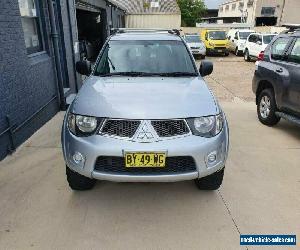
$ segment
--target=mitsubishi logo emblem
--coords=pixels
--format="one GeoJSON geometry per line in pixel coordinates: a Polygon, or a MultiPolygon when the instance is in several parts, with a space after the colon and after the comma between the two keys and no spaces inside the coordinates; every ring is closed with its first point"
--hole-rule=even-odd
{"type": "Polygon", "coordinates": [[[143,121],[140,127],[137,132],[135,137],[135,141],[142,142],[151,142],[156,141],[157,138],[156,137],[155,132],[152,127],[149,123],[148,121],[143,121]]]}

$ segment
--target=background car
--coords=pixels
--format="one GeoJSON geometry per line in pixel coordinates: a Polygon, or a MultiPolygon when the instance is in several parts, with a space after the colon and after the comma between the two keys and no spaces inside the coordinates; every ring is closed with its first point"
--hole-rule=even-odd
{"type": "Polygon", "coordinates": [[[200,38],[199,34],[185,34],[184,36],[184,40],[185,40],[193,55],[196,56],[200,56],[202,60],[203,59],[204,59],[206,55],[206,49],[205,45],[201,39],[200,38]]]}
{"type": "Polygon", "coordinates": [[[227,36],[229,43],[229,49],[230,51],[235,53],[236,56],[243,55],[245,48],[245,46],[248,36],[251,34],[256,32],[254,30],[246,29],[232,29],[228,32],[227,36]]]}
{"type": "Polygon", "coordinates": [[[276,35],[277,34],[271,34],[253,33],[255,34],[250,34],[245,45],[244,55],[244,59],[245,61],[249,61],[254,60],[261,59],[262,54],[268,45],[276,35]]]}
{"type": "Polygon", "coordinates": [[[212,54],[221,54],[227,56],[229,55],[228,44],[228,40],[226,36],[226,32],[223,30],[211,30],[203,29],[201,33],[201,38],[204,42],[206,47],[206,52],[212,54]]]}
{"type": "Polygon", "coordinates": [[[300,125],[300,25],[298,30],[296,29],[291,32],[282,34],[275,38],[267,48],[264,53],[261,61],[257,62],[257,68],[256,68],[253,80],[253,91],[256,95],[257,113],[259,119],[264,125],[272,126],[278,123],[281,117],[299,125],[300,125]]]}

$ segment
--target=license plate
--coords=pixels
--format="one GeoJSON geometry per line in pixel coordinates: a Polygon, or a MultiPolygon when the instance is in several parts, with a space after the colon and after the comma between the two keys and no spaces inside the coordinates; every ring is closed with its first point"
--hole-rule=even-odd
{"type": "Polygon", "coordinates": [[[219,54],[220,53],[224,52],[222,50],[218,50],[219,54]]]}
{"type": "Polygon", "coordinates": [[[165,167],[166,159],[166,153],[162,152],[126,152],[125,155],[125,164],[126,168],[141,168],[145,167],[146,168],[160,168],[165,167]]]}

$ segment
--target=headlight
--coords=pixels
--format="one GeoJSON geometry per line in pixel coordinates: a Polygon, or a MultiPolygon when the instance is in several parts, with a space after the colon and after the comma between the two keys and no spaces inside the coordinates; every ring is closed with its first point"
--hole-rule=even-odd
{"type": "Polygon", "coordinates": [[[69,113],[67,118],[67,122],[68,128],[70,131],[71,132],[75,135],[76,135],[76,116],[74,114],[70,113],[69,113]]]}
{"type": "Polygon", "coordinates": [[[78,115],[76,117],[76,125],[80,131],[86,133],[90,133],[94,131],[97,127],[97,119],[95,117],[91,117],[78,115]]]}
{"type": "Polygon", "coordinates": [[[67,121],[68,121],[68,126],[69,130],[75,135],[82,136],[92,135],[90,134],[94,133],[98,126],[98,119],[94,117],[78,115],[75,115],[71,113],[69,113],[67,121]]]}
{"type": "Polygon", "coordinates": [[[192,118],[187,120],[190,128],[193,134],[198,136],[207,137],[213,137],[217,135],[221,132],[223,128],[224,122],[223,114],[218,114],[220,115],[203,117],[196,118],[192,118]]]}
{"type": "Polygon", "coordinates": [[[214,47],[214,43],[210,42],[209,41],[209,45],[213,47],[214,47]]]}

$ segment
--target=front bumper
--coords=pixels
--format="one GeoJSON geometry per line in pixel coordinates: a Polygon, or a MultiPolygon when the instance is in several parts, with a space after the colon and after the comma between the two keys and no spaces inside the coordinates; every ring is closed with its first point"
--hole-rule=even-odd
{"type": "Polygon", "coordinates": [[[212,138],[207,138],[191,135],[184,137],[174,139],[170,139],[152,143],[143,143],[133,142],[129,140],[107,137],[99,135],[95,135],[87,137],[77,137],[70,133],[64,121],[62,133],[62,144],[65,161],[68,167],[73,170],[84,176],[100,180],[104,180],[120,182],[170,182],[196,179],[210,175],[224,168],[228,154],[229,140],[229,135],[227,121],[224,125],[224,128],[220,134],[212,138]],[[196,171],[181,173],[145,174],[132,174],[101,172],[95,170],[96,159],[100,156],[108,156],[123,157],[124,151],[135,151],[150,152],[167,151],[167,157],[186,156],[192,156],[196,164],[196,171]],[[75,152],[79,152],[84,156],[85,160],[83,164],[76,164],[72,157],[75,152]],[[212,164],[208,164],[207,157],[212,152],[217,152],[217,160],[212,164]]]}
{"type": "Polygon", "coordinates": [[[227,48],[222,48],[224,47],[220,48],[216,47],[214,48],[207,48],[207,53],[212,54],[220,54],[229,53],[229,49],[227,48]]]}
{"type": "Polygon", "coordinates": [[[206,49],[191,49],[192,54],[195,55],[200,55],[205,56],[206,54],[206,49]]]}

